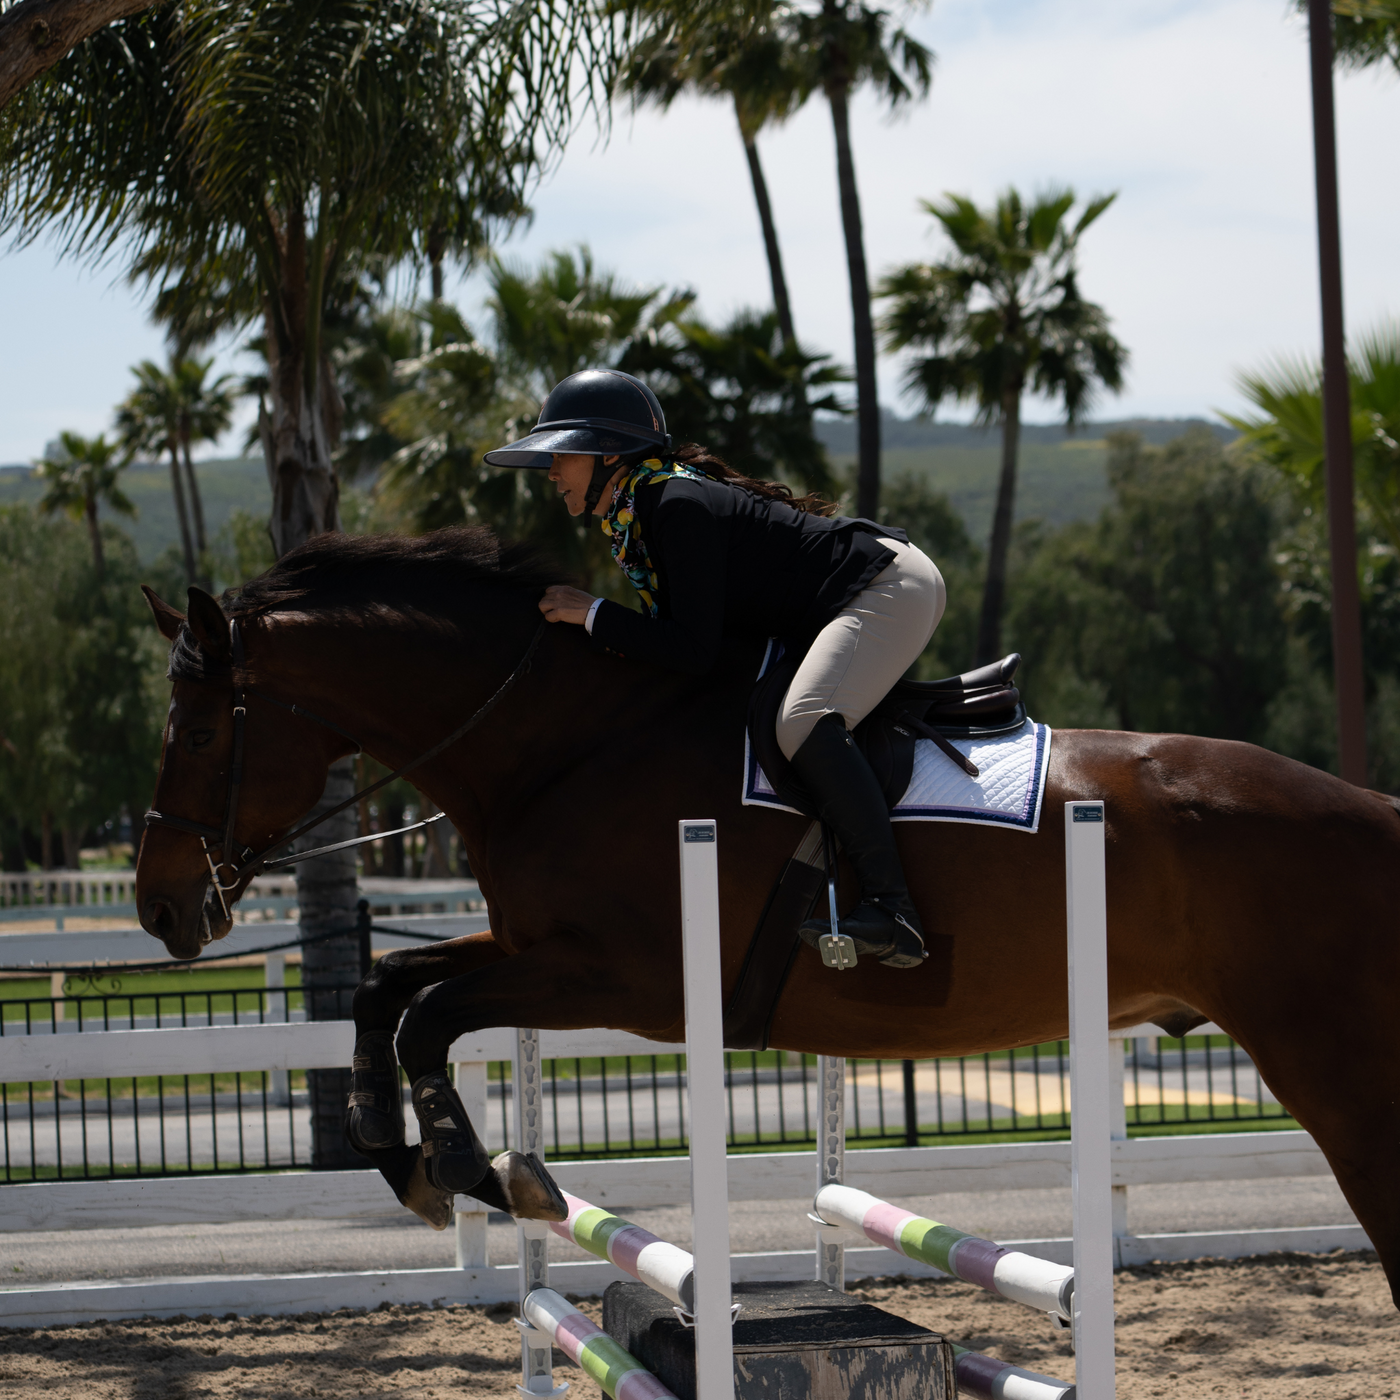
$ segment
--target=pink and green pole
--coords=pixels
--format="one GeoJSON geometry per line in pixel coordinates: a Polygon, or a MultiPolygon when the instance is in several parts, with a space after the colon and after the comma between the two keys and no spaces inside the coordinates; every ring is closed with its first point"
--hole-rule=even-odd
{"type": "Polygon", "coordinates": [[[693,1312],[694,1292],[694,1263],[692,1255],[618,1216],[571,1195],[564,1193],[570,1213],[564,1222],[548,1222],[551,1230],[598,1258],[611,1263],[658,1292],[689,1313],[693,1312]]]}
{"type": "Polygon", "coordinates": [[[838,1184],[827,1184],[815,1195],[814,1212],[830,1225],[838,1225],[862,1231],[870,1241],[1011,1300],[1069,1321],[1071,1315],[1074,1269],[1031,1256],[899,1208],[858,1189],[838,1184]]]}
{"type": "Polygon", "coordinates": [[[556,1291],[540,1287],[529,1294],[522,1305],[524,1317],[531,1327],[544,1334],[601,1387],[614,1400],[677,1400],[672,1392],[613,1339],[556,1291]]]}

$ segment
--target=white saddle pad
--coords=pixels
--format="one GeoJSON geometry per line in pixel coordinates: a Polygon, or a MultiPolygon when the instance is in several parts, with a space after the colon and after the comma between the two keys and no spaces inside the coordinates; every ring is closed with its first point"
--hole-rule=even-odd
{"type": "MultiPolygon", "coordinates": [[[[1038,830],[1051,744],[1050,727],[1027,720],[1018,730],[996,738],[950,741],[980,769],[978,778],[970,777],[927,739],[917,739],[912,776],[907,791],[891,813],[891,821],[947,821],[1000,826],[1033,834],[1038,830]]],[[[752,751],[746,730],[742,803],[796,811],[779,800],[752,751]]]]}

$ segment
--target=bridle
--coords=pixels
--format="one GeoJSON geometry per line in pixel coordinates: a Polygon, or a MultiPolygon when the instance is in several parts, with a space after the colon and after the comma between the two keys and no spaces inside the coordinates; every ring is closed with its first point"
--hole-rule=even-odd
{"type": "Polygon", "coordinates": [[[282,848],[444,751],[481,722],[527,672],[548,623],[542,618],[522,658],[505,682],[457,729],[418,757],[298,827],[256,853],[248,846],[238,853],[234,840],[243,777],[244,737],[247,700],[252,697],[328,728],[353,744],[355,753],[364,752],[363,745],[343,728],[296,703],[288,703],[244,685],[244,650],[236,617],[229,621],[233,684],[233,737],[230,774],[223,825],[218,827],[152,809],[145,812],[145,824],[165,826],[200,837],[211,881],[226,920],[232,917],[232,898],[244,877],[391,836],[419,830],[445,817],[443,812],[392,832],[377,832],[275,859],[267,859],[272,852],[282,848]],[[227,872],[226,882],[219,872],[227,872]]]}

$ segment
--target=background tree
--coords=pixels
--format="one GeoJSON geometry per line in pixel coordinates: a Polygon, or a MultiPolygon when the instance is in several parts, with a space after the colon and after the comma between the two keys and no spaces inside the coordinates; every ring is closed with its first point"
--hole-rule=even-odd
{"type": "Polygon", "coordinates": [[[121,515],[133,516],[136,509],[117,484],[126,461],[118,460],[119,444],[107,442],[104,435],[89,439],[65,430],[60,435],[61,454],[36,462],[38,474],[47,486],[39,508],[42,514],[65,513],[86,526],[96,574],[100,580],[105,570],[105,559],[98,513],[101,505],[121,515]]]}
{"type": "Polygon", "coordinates": [[[846,0],[823,0],[815,13],[791,8],[785,14],[789,53],[807,92],[822,90],[831,110],[835,139],[839,196],[852,306],[858,426],[856,511],[861,516],[874,519],[878,512],[880,483],[880,424],[876,368],[876,348],[860,206],[849,127],[850,95],[863,86],[871,86],[892,112],[930,90],[934,56],[905,29],[894,25],[889,12],[846,0]]]}
{"type": "Polygon", "coordinates": [[[113,523],[103,525],[105,570],[99,575],[87,531],[75,521],[16,506],[0,508],[0,723],[0,821],[6,828],[5,850],[12,864],[27,844],[47,869],[58,861],[75,868],[84,834],[115,827],[123,807],[134,816],[149,804],[168,692],[164,680],[163,646],[152,630],[136,581],[151,574],[139,567],[132,541],[113,523]]]}
{"type": "Polygon", "coordinates": [[[946,398],[976,403],[978,423],[1002,425],[1002,458],[976,649],[978,665],[998,658],[1014,512],[1022,396],[1027,390],[1059,399],[1070,427],[1079,421],[1099,384],[1117,392],[1128,353],[1109,332],[1106,312],[1079,294],[1076,253],[1081,235],[1113,201],[1114,195],[1093,198],[1072,225],[1065,222],[1076,197],[1071,190],[1049,192],[1027,205],[1013,188],[998,198],[995,209],[983,212],[969,198],[950,195],[941,203],[922,202],[954,243],[953,255],[940,262],[911,264],[892,272],[882,281],[878,295],[891,303],[882,323],[887,348],[927,352],[911,360],[904,382],[932,414],[946,398]]]}
{"type": "MultiPolygon", "coordinates": [[[[1278,741],[1297,755],[1322,766],[1335,766],[1334,744],[1319,742],[1319,734],[1331,735],[1329,678],[1332,673],[1331,572],[1326,532],[1321,373],[1317,362],[1277,360],[1258,371],[1241,374],[1236,382],[1257,413],[1226,418],[1242,435],[1236,451],[1276,471],[1296,509],[1291,523],[1276,547],[1296,643],[1307,655],[1292,657],[1293,725],[1278,741]],[[1302,696],[1317,695],[1316,705],[1304,705],[1302,696]]],[[[1353,340],[1349,360],[1355,490],[1357,495],[1358,565],[1368,732],[1377,741],[1367,746],[1372,781],[1390,790],[1400,785],[1400,765],[1394,740],[1400,675],[1400,322],[1384,322],[1353,340]]]]}
{"type": "Polygon", "coordinates": [[[138,385],[117,408],[117,430],[127,451],[169,454],[172,487],[188,582],[211,587],[205,557],[209,544],[200,490],[191,455],[192,445],[215,440],[230,426],[234,396],[228,375],[206,382],[212,362],[173,356],[166,370],[149,359],[132,368],[138,385]]]}
{"type": "MultiPolygon", "coordinates": [[[[1400,71],[1400,0],[1332,0],[1334,56],[1339,63],[1354,70],[1388,63],[1400,71]]],[[[1299,0],[1298,8],[1306,15],[1308,0],[1299,0]]]]}
{"type": "Polygon", "coordinates": [[[1108,479],[1114,497],[1097,522],[1070,525],[1043,543],[1019,580],[1009,626],[1024,657],[1028,701],[1039,718],[1143,731],[1187,733],[1258,742],[1269,739],[1270,705],[1286,680],[1288,625],[1274,550],[1282,523],[1277,485],[1266,468],[1229,459],[1211,433],[1200,430],[1159,448],[1145,447],[1132,433],[1112,437],[1108,479]]]}
{"type": "MultiPolygon", "coordinates": [[[[1355,485],[1363,506],[1362,532],[1382,537],[1393,551],[1400,553],[1400,322],[1389,321],[1353,340],[1349,369],[1355,485]]],[[[1261,370],[1237,375],[1237,386],[1259,412],[1252,416],[1221,415],[1240,432],[1250,451],[1285,474],[1307,507],[1320,511],[1325,508],[1325,468],[1321,372],[1319,363],[1279,359],[1261,370]]]]}
{"type": "Polygon", "coordinates": [[[702,5],[657,2],[637,6],[641,23],[618,77],[617,89],[638,104],[651,103],[665,110],[683,93],[728,99],[733,105],[760,220],[778,324],[786,346],[796,347],[796,335],[771,200],[756,141],[765,125],[786,120],[803,98],[801,75],[792,68],[790,51],[778,26],[780,7],[754,4],[744,0],[702,5]]]}
{"type": "Polygon", "coordinates": [[[4,108],[17,94],[66,55],[75,46],[103,26],[151,7],[159,0],[17,0],[0,0],[0,109],[4,108]]]}
{"type": "Polygon", "coordinates": [[[825,357],[806,353],[784,335],[775,314],[740,310],[723,327],[711,327],[693,312],[673,303],[666,314],[632,339],[619,360],[619,367],[646,379],[658,397],[675,442],[692,440],[707,446],[739,470],[762,477],[778,474],[806,490],[822,492],[835,499],[839,492],[823,446],[812,430],[811,407],[835,413],[844,410],[830,387],[849,378],[825,357]]]}
{"type": "Polygon", "coordinates": [[[945,493],[933,490],[923,478],[906,472],[884,485],[881,495],[879,522],[900,526],[908,532],[911,541],[935,562],[944,579],[947,592],[946,610],[934,636],[912,670],[916,678],[929,681],[968,670],[974,650],[978,611],[976,601],[982,589],[983,554],[969,535],[964,521],[945,493]]]}

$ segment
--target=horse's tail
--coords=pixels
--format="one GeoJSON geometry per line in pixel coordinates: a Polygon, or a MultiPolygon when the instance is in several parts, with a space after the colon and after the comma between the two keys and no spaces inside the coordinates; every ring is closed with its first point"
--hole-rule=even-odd
{"type": "Polygon", "coordinates": [[[1380,792],[1375,790],[1367,789],[1366,792],[1371,796],[1390,807],[1400,817],[1400,797],[1380,792]]]}

